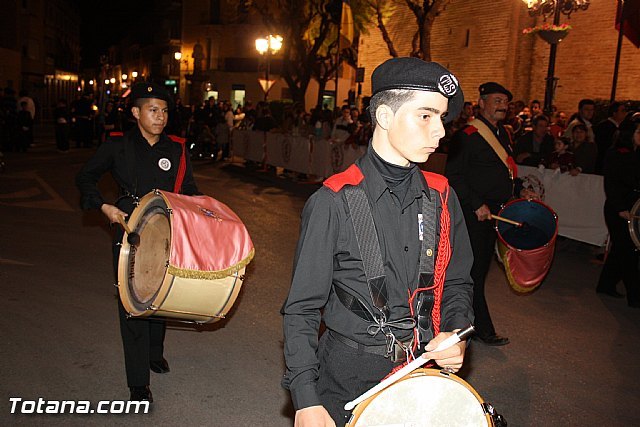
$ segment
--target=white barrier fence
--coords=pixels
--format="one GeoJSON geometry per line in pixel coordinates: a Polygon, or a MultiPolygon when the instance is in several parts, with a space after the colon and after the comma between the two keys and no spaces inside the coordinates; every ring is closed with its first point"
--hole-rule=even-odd
{"type": "Polygon", "coordinates": [[[295,136],[288,134],[242,130],[234,130],[232,137],[232,151],[234,156],[239,156],[251,161],[262,162],[273,166],[282,167],[291,171],[323,177],[327,177],[344,170],[365,152],[366,147],[362,146],[355,147],[339,142],[313,137],[295,136]]]}
{"type": "MultiPolygon", "coordinates": [[[[323,177],[327,177],[344,170],[366,151],[366,146],[354,146],[321,138],[243,130],[234,130],[232,137],[232,154],[249,160],[283,168],[296,172],[323,177]]],[[[566,173],[560,174],[553,170],[519,166],[519,176],[523,178],[530,176],[544,184],[544,202],[558,214],[559,234],[569,238],[602,247],[606,243],[608,232],[604,221],[603,208],[605,199],[603,177],[584,173],[574,177],[566,173]]]]}
{"type": "Polygon", "coordinates": [[[524,178],[528,176],[535,177],[543,184],[545,196],[543,201],[553,209],[558,216],[558,231],[560,235],[576,240],[599,246],[605,245],[608,233],[604,219],[603,209],[605,198],[603,176],[588,174],[581,174],[577,176],[572,176],[568,173],[562,173],[549,169],[541,169],[519,165],[518,170],[519,177],[524,178]]]}

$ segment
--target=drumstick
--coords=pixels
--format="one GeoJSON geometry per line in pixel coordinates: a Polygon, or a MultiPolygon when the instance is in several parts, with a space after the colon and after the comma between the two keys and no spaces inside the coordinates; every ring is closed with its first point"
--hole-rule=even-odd
{"type": "MultiPolygon", "coordinates": [[[[345,404],[344,409],[350,412],[358,404],[384,389],[411,372],[430,361],[423,355],[412,361],[355,399],[345,404]]],[[[471,325],[466,328],[459,331],[449,337],[440,343],[432,352],[442,351],[465,339],[474,332],[474,326],[471,325]]]]}
{"type": "Polygon", "coordinates": [[[124,219],[125,218],[121,215],[117,215],[118,221],[119,223],[123,228],[127,234],[131,234],[131,231],[124,219]]]}
{"type": "Polygon", "coordinates": [[[140,243],[140,236],[138,233],[134,232],[131,231],[128,225],[125,221],[123,216],[122,215],[118,215],[118,221],[120,224],[124,229],[127,234],[127,241],[130,245],[135,246],[137,247],[140,243]]]}
{"type": "Polygon", "coordinates": [[[518,227],[522,227],[523,223],[518,222],[507,218],[492,214],[491,213],[491,218],[497,220],[501,221],[514,225],[518,227]]]}

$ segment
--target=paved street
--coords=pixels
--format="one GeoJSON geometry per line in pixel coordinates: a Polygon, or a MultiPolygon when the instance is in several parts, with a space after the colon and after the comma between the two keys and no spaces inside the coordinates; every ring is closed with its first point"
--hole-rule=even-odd
{"type": "MultiPolygon", "coordinates": [[[[107,415],[10,414],[11,398],[57,400],[123,400],[128,398],[117,318],[116,291],[111,271],[109,230],[101,213],[82,213],[73,177],[93,150],[73,149],[68,154],[57,153],[51,138],[42,135],[30,153],[5,153],[7,169],[0,177],[0,333],[3,341],[0,347],[0,425],[131,425],[150,422],[158,425],[257,426],[292,426],[292,411],[287,393],[279,386],[283,370],[280,306],[287,294],[302,205],[317,186],[300,184],[269,174],[248,170],[239,164],[225,165],[199,161],[194,168],[201,191],[229,205],[247,225],[256,249],[256,257],[248,267],[241,294],[226,320],[200,328],[177,323],[170,325],[165,342],[165,355],[172,369],[168,375],[151,374],[151,386],[155,400],[151,414],[107,415]]],[[[601,266],[593,261],[598,249],[572,240],[559,239],[551,272],[538,291],[522,296],[511,291],[500,265],[496,261],[490,272],[487,295],[498,332],[511,338],[511,345],[495,348],[472,343],[461,375],[486,401],[491,402],[512,426],[640,426],[640,310],[628,308],[625,301],[597,295],[594,290],[601,266]]],[[[100,185],[108,195],[116,194],[108,177],[100,185]]]]}

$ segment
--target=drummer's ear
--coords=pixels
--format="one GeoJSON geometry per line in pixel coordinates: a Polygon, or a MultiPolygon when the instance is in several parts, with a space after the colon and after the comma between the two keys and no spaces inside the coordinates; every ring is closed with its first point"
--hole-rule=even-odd
{"type": "Polygon", "coordinates": [[[138,121],[140,118],[140,108],[136,106],[133,106],[131,109],[132,114],[138,121]]]}
{"type": "Polygon", "coordinates": [[[393,110],[386,104],[382,104],[377,108],[375,113],[376,117],[376,122],[382,129],[387,130],[389,129],[392,119],[393,121],[394,114],[393,110]]]}

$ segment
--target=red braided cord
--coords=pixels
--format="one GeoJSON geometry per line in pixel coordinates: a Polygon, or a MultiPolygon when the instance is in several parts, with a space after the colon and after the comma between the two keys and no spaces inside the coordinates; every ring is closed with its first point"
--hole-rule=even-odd
{"type": "Polygon", "coordinates": [[[450,260],[452,252],[450,242],[450,215],[448,209],[449,186],[447,188],[444,195],[440,192],[440,198],[442,206],[442,210],[440,220],[440,235],[438,247],[438,254],[434,270],[434,306],[432,312],[432,318],[434,326],[434,337],[440,332],[441,312],[441,305],[443,289],[446,276],[446,270],[450,260]]]}

